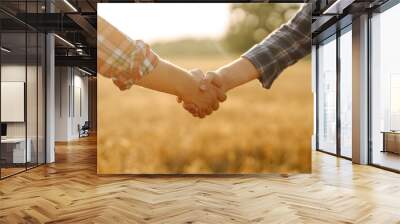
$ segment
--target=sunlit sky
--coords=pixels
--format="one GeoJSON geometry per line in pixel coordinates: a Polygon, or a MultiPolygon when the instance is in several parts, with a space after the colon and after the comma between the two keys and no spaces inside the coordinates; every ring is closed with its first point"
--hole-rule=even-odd
{"type": "Polygon", "coordinates": [[[229,3],[209,4],[202,3],[198,4],[194,3],[187,4],[181,3],[168,4],[154,3],[98,3],[98,14],[107,20],[113,25],[133,39],[141,39],[147,42],[151,42],[163,40],[170,40],[189,37],[196,38],[218,38],[223,35],[228,25],[229,19],[229,3]]]}

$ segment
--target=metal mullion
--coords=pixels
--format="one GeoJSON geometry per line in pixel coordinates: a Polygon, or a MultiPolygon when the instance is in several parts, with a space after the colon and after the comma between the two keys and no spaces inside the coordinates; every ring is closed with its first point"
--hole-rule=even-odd
{"type": "MultiPolygon", "coordinates": [[[[43,71],[44,70],[44,79],[43,76],[43,72],[42,75],[42,83],[44,80],[44,101],[43,99],[44,105],[44,137],[43,135],[44,143],[44,159],[43,164],[46,164],[47,162],[47,150],[48,152],[47,145],[48,145],[47,140],[47,124],[48,126],[47,117],[47,80],[48,76],[47,67],[47,53],[48,33],[46,32],[44,32],[44,52],[44,56],[41,58],[44,58],[44,69],[41,70],[43,71]]],[[[48,0],[47,0],[43,3],[45,3],[45,13],[48,13],[48,0]]]]}
{"type": "MultiPolygon", "coordinates": [[[[36,151],[36,166],[40,165],[39,164],[39,136],[38,138],[39,132],[39,78],[38,80],[39,74],[38,68],[39,64],[39,34],[40,33],[36,32],[36,60],[37,58],[36,63],[36,151]]],[[[38,9],[39,1],[37,0],[36,3],[36,13],[39,13],[39,7],[38,9]]]]}
{"type": "Polygon", "coordinates": [[[352,161],[352,158],[351,158],[344,156],[339,156],[334,153],[319,149],[316,150],[316,151],[327,154],[333,156],[343,159],[349,160],[352,161]]]}
{"type": "MultiPolygon", "coordinates": [[[[44,57],[43,55],[44,61],[44,69],[42,69],[42,72],[44,71],[44,77],[42,73],[42,75],[42,79],[44,83],[44,100],[43,98],[44,106],[44,111],[43,109],[44,115],[44,136],[43,134],[44,142],[44,159],[43,164],[47,163],[47,144],[48,146],[47,139],[47,37],[48,33],[46,31],[44,34],[44,57]]],[[[46,12],[47,10],[47,5],[46,7],[46,12]]]]}
{"type": "Polygon", "coordinates": [[[337,30],[336,35],[336,153],[340,158],[341,154],[341,109],[340,105],[341,101],[341,90],[340,86],[341,82],[341,75],[340,54],[340,37],[341,35],[340,30],[337,30]]]}
{"type": "MultiPolygon", "coordinates": [[[[48,145],[47,140],[47,95],[47,80],[48,76],[47,69],[47,42],[48,34],[46,31],[44,34],[44,57],[43,55],[44,61],[44,78],[43,78],[42,79],[42,83],[44,80],[44,100],[43,98],[44,106],[44,112],[43,110],[44,116],[44,137],[43,135],[44,141],[44,159],[43,164],[46,164],[47,162],[47,150],[48,152],[47,145],[48,145]]],[[[45,10],[47,11],[47,5],[45,10]]],[[[42,77],[43,77],[43,73],[42,75],[42,77]]],[[[43,72],[43,68],[42,71],[43,72]]]]}
{"type": "Polygon", "coordinates": [[[319,147],[319,44],[317,44],[316,47],[316,55],[315,53],[316,59],[315,58],[316,64],[315,62],[316,66],[315,70],[316,72],[315,82],[316,102],[316,140],[316,149],[320,148],[319,147]]]}
{"type": "MultiPolygon", "coordinates": [[[[27,69],[28,61],[28,48],[27,50],[28,42],[28,38],[27,33],[28,35],[27,29],[28,31],[28,27],[26,24],[25,29],[25,85],[24,92],[25,90],[24,97],[24,111],[25,129],[25,170],[27,170],[27,149],[28,145],[27,140],[27,123],[28,125],[27,118],[27,81],[28,81],[27,77],[28,67],[27,69]]],[[[27,0],[25,2],[25,21],[27,18],[27,0]]]]}
{"type": "Polygon", "coordinates": [[[343,156],[343,155],[339,157],[341,158],[352,161],[352,158],[351,157],[343,156]]]}
{"type": "Polygon", "coordinates": [[[17,172],[11,174],[3,177],[2,180],[16,175],[21,173],[26,172],[27,168],[26,170],[21,170],[17,172]]]}
{"type": "Polygon", "coordinates": [[[400,4],[400,0],[387,0],[387,1],[383,3],[384,4],[378,6],[377,8],[373,9],[374,12],[381,13],[386,11],[387,10],[388,10],[398,4],[400,4]]]}
{"type": "Polygon", "coordinates": [[[369,165],[373,167],[374,167],[388,171],[400,174],[400,170],[395,169],[388,167],[377,164],[372,164],[374,163],[370,164],[369,165]]]}
{"type": "Polygon", "coordinates": [[[368,72],[367,77],[368,87],[368,91],[367,89],[368,95],[367,94],[368,99],[367,101],[368,105],[367,106],[368,110],[367,112],[368,122],[367,126],[368,130],[368,150],[367,163],[369,164],[373,164],[372,133],[372,95],[371,97],[372,91],[372,65],[371,61],[372,49],[372,31],[371,26],[372,12],[368,12],[368,38],[367,36],[368,42],[368,52],[367,56],[368,72]]]}

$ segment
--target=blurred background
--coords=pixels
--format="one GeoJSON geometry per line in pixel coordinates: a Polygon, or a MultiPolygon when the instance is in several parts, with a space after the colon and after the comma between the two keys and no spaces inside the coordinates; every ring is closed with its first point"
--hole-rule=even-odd
{"type": "MultiPolygon", "coordinates": [[[[194,118],[176,103],[176,97],[135,86],[126,91],[121,91],[108,79],[98,75],[98,172],[102,174],[123,173],[278,173],[311,172],[311,142],[313,114],[311,84],[311,61],[306,58],[285,70],[269,90],[263,89],[258,81],[251,82],[229,92],[227,101],[220,105],[220,109],[207,118],[201,120],[194,118]]],[[[299,8],[299,4],[268,4],[264,3],[238,4],[116,4],[104,3],[98,5],[98,14],[129,36],[133,39],[141,39],[148,43],[159,56],[187,69],[198,68],[204,71],[213,70],[235,59],[291,18],[299,8]]]]}

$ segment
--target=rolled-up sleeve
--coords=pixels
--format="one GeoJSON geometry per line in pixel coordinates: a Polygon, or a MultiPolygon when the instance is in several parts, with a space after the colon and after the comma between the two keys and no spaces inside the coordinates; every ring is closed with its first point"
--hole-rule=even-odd
{"type": "Polygon", "coordinates": [[[148,44],[140,40],[132,40],[102,18],[98,16],[97,51],[97,57],[98,61],[97,68],[99,74],[112,79],[114,83],[122,90],[128,89],[138,80],[153,70],[157,65],[159,61],[159,57],[153,52],[148,44]]]}
{"type": "Polygon", "coordinates": [[[268,36],[261,42],[253,47],[241,56],[250,61],[257,69],[260,75],[259,79],[264,88],[270,88],[273,82],[284,69],[310,53],[311,49],[311,10],[312,8],[311,3],[305,3],[291,20],[276,30],[268,36]]]}

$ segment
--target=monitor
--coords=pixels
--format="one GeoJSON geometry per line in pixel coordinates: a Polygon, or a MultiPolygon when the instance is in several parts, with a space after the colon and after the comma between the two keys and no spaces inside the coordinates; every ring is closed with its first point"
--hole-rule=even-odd
{"type": "Polygon", "coordinates": [[[7,124],[5,123],[1,123],[1,136],[7,136],[7,124]]]}

